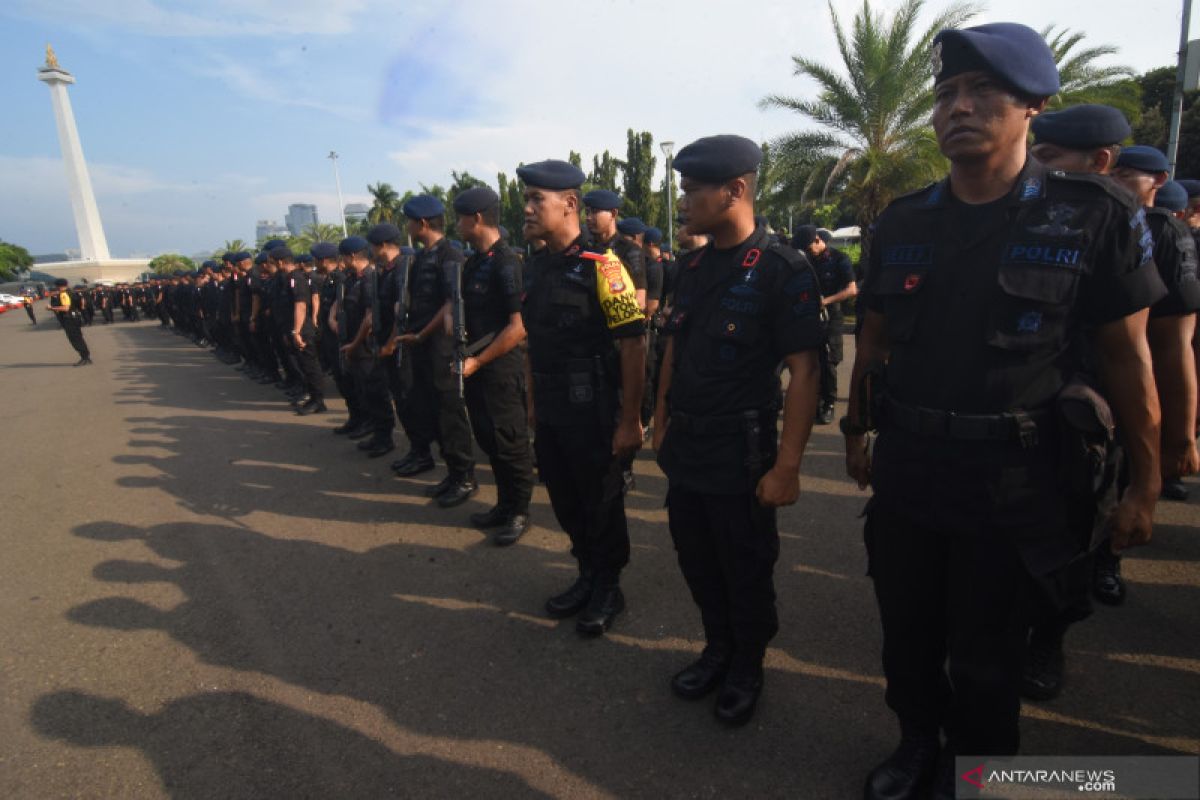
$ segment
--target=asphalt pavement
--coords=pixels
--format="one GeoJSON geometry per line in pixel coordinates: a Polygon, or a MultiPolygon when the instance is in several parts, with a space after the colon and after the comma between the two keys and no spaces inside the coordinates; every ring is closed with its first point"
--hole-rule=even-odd
{"type": "MultiPolygon", "coordinates": [[[[542,603],[573,580],[574,566],[540,486],[532,510],[536,528],[514,547],[499,550],[465,521],[496,498],[485,459],[479,496],[460,508],[441,511],[420,493],[443,472],[402,481],[330,431],[345,418],[340,400],[324,416],[295,417],[276,389],[251,383],[212,355],[151,321],[84,328],[95,366],[74,368],[75,355],[49,312],[39,307],[36,329],[19,310],[0,316],[0,440],[3,451],[0,541],[0,797],[411,798],[857,798],[866,772],[892,750],[898,731],[883,702],[878,617],[866,571],[859,514],[867,497],[844,477],[841,441],[833,426],[816,428],[805,459],[800,502],[780,513],[782,551],[776,574],[782,628],[768,655],[765,694],[750,726],[730,731],[715,723],[710,700],[689,703],[672,697],[668,679],[701,649],[701,625],[675,561],[663,506],[666,484],[647,448],[637,459],[637,487],[627,500],[634,554],[623,581],[629,607],[608,637],[584,641],[572,624],[544,618],[542,603]]],[[[1125,559],[1130,598],[1121,608],[1102,608],[1069,633],[1067,687],[1060,699],[1024,708],[1023,751],[1033,754],[1200,754],[1200,486],[1190,502],[1160,504],[1154,542],[1125,559]]]]}

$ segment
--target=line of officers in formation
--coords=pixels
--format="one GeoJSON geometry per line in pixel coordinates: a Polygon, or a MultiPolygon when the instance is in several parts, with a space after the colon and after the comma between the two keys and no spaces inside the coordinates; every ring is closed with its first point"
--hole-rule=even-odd
{"type": "MultiPolygon", "coordinates": [[[[1020,698],[1050,699],[1062,688],[1064,632],[1088,613],[1091,593],[1114,605],[1124,598],[1118,551],[1147,541],[1163,483],[1197,471],[1195,314],[1200,305],[1194,236],[1200,184],[1169,184],[1167,159],[1152,147],[1119,147],[1131,129],[1116,109],[1085,105],[1044,113],[1060,82],[1052,54],[1041,36],[1022,24],[997,23],[939,33],[933,42],[934,132],[951,166],[948,178],[892,203],[874,225],[861,295],[848,414],[840,420],[849,476],[874,490],[864,515],[868,565],[880,610],[887,703],[899,719],[900,745],[866,777],[866,798],[954,797],[955,755],[1002,756],[1018,752],[1020,698]]],[[[669,526],[683,575],[700,612],[706,643],[699,658],[672,677],[672,690],[688,700],[716,693],[715,716],[733,726],[750,720],[762,689],[764,653],[778,626],[772,571],[780,550],[775,510],[798,500],[800,462],[815,421],[828,421],[836,391],[828,375],[840,357],[837,308],[858,290],[848,263],[806,227],[788,247],[753,216],[760,147],[741,136],[717,135],[689,143],[673,161],[681,176],[679,253],[672,263],[618,216],[621,199],[606,190],[580,195],[584,174],[556,159],[523,166],[525,239],[537,246],[527,263],[509,246],[498,225],[499,198],[488,187],[465,190],[452,201],[466,252],[445,238],[442,203],[425,195],[405,203],[406,230],[387,224],[298,256],[278,242],[143,289],[144,306],[262,382],[292,387],[297,414],[323,412],[326,373],[346,402],[350,419],[334,430],[375,458],[391,451],[397,419],[411,449],[391,466],[400,477],[429,471],[436,444],[449,471],[429,492],[441,506],[455,507],[476,492],[471,434],[492,463],[498,504],[470,520],[510,545],[528,528],[534,461],[579,568],[574,583],[545,602],[550,617],[575,617],[581,634],[603,634],[625,606],[619,579],[631,553],[623,498],[630,466],[649,421],[658,463],[667,477],[669,526]]]]}

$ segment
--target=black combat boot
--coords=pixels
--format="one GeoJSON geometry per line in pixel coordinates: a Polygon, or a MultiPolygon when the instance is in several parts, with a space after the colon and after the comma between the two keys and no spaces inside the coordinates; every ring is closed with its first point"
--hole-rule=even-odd
{"type": "Polygon", "coordinates": [[[610,628],[619,614],[624,610],[625,600],[616,577],[598,577],[593,588],[589,601],[577,620],[576,628],[579,633],[588,636],[602,635],[610,628]]]}
{"type": "Polygon", "coordinates": [[[938,765],[940,743],[937,733],[907,729],[902,727],[902,739],[898,748],[881,764],[869,773],[864,790],[864,800],[910,800],[922,797],[932,781],[938,765]]]}
{"type": "Polygon", "coordinates": [[[588,603],[592,595],[595,578],[594,574],[591,570],[581,567],[580,573],[574,583],[566,591],[547,600],[545,606],[548,615],[553,618],[559,619],[573,616],[581,611],[588,603]]]}

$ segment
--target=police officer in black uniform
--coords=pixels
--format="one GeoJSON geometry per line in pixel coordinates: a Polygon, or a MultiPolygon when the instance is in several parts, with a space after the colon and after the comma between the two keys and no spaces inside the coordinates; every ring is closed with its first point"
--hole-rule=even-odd
{"type": "Polygon", "coordinates": [[[624,201],[616,192],[600,189],[588,192],[583,197],[587,228],[593,246],[600,249],[612,249],[622,261],[632,277],[640,308],[644,307],[646,287],[645,257],[640,242],[622,235],[621,226],[628,230],[636,230],[639,237],[644,230],[644,224],[634,218],[619,221],[618,212],[624,201]]]}
{"type": "Polygon", "coordinates": [[[48,308],[58,319],[72,347],[76,350],[81,358],[73,366],[89,365],[93,363],[90,357],[90,352],[81,332],[82,316],[78,309],[78,305],[68,289],[69,284],[67,280],[59,278],[55,282],[55,290],[50,294],[48,308]]]}
{"type": "Polygon", "coordinates": [[[357,278],[353,263],[361,245],[365,240],[360,237],[347,237],[337,245],[338,268],[330,274],[330,279],[326,285],[328,303],[323,302],[322,307],[329,310],[321,312],[331,341],[326,347],[331,348],[327,356],[331,360],[335,384],[345,400],[348,413],[347,421],[333,429],[334,435],[345,435],[351,439],[360,439],[372,434],[373,430],[367,409],[357,391],[349,360],[341,348],[353,340],[355,332],[351,330],[345,307],[345,297],[350,293],[357,278]]]}
{"type": "Polygon", "coordinates": [[[491,510],[471,515],[471,523],[483,529],[496,528],[492,542],[501,546],[514,544],[529,527],[529,507],[533,486],[533,468],[528,429],[524,360],[525,327],[520,313],[523,288],[521,260],[499,233],[500,198],[491,188],[473,187],[458,194],[453,201],[459,234],[474,249],[462,269],[462,292],[467,338],[463,368],[467,406],[476,441],[488,456],[497,486],[497,503],[491,510]]]}
{"type": "Polygon", "coordinates": [[[819,375],[817,349],[823,338],[819,289],[815,275],[803,255],[771,240],[765,228],[755,225],[753,201],[761,147],[742,136],[720,135],[702,138],[680,150],[673,163],[682,176],[680,210],[690,230],[712,234],[713,244],[687,256],[677,280],[671,314],[663,331],[667,340],[654,427],[654,441],[659,463],[668,479],[667,509],[679,564],[700,612],[707,643],[700,659],[673,677],[672,690],[685,699],[699,699],[720,688],[714,712],[721,722],[738,726],[750,720],[763,685],[763,657],[778,627],[772,574],[779,550],[775,508],[797,501],[800,460],[814,420],[819,375]],[[781,362],[792,376],[784,405],[783,444],[777,445],[781,362]]]}
{"type": "Polygon", "coordinates": [[[1103,178],[1051,172],[1026,154],[1029,121],[1060,88],[1054,57],[1040,34],[1020,24],[998,23],[940,33],[934,38],[934,132],[952,167],[948,179],[894,202],[877,221],[864,294],[865,319],[858,341],[845,433],[848,472],[861,486],[875,489],[867,508],[865,541],[883,627],[886,700],[901,722],[901,745],[867,777],[866,798],[918,798],[933,778],[936,798],[954,797],[955,755],[1012,755],[1019,749],[1019,695],[1033,580],[1062,567],[1086,547],[1069,523],[1072,507],[1060,483],[1060,434],[1052,404],[1071,378],[1094,354],[1122,429],[1131,464],[1131,485],[1111,522],[1115,549],[1147,541],[1159,488],[1157,405],[1145,339],[1147,309],[1163,292],[1140,211],[1103,178]],[[876,423],[881,430],[873,452],[867,449],[866,429],[876,423]],[[883,400],[865,415],[867,396],[883,400]],[[886,391],[878,378],[886,360],[886,391]]]}
{"type": "Polygon", "coordinates": [[[792,240],[792,246],[808,257],[818,275],[823,306],[828,314],[828,331],[826,345],[821,348],[821,387],[817,421],[821,424],[832,423],[837,393],[837,368],[843,359],[843,346],[842,327],[844,320],[841,303],[858,295],[852,263],[846,254],[829,246],[815,225],[799,226],[792,240]]]}
{"type": "Polygon", "coordinates": [[[262,373],[257,382],[264,385],[276,383],[280,380],[279,363],[272,341],[271,332],[272,328],[270,294],[269,290],[273,273],[268,254],[271,247],[282,245],[281,240],[268,240],[255,258],[248,285],[251,296],[251,307],[249,328],[262,369],[262,373]]]}
{"type": "Polygon", "coordinates": [[[411,445],[410,455],[395,467],[396,475],[403,477],[427,470],[431,460],[428,455],[431,442],[438,441],[449,471],[444,478],[425,492],[444,508],[459,506],[478,491],[475,479],[472,435],[464,398],[457,393],[458,380],[454,372],[453,342],[447,332],[450,319],[453,283],[466,256],[445,237],[445,207],[436,197],[422,194],[409,200],[401,209],[408,220],[407,231],[412,240],[421,245],[413,261],[409,276],[410,309],[405,331],[399,340],[412,371],[404,376],[411,381],[405,386],[404,426],[411,445]]]}
{"type": "Polygon", "coordinates": [[[562,619],[579,614],[576,629],[586,635],[603,634],[625,606],[618,576],[628,562],[630,546],[622,492],[621,464],[641,447],[640,405],[644,379],[645,324],[628,269],[610,246],[602,250],[587,243],[579,228],[580,189],[585,177],[581,170],[566,162],[551,160],[519,167],[516,171],[525,184],[524,237],[544,241],[547,245],[532,258],[524,274],[526,293],[521,313],[528,335],[529,405],[536,428],[535,445],[539,474],[547,487],[556,519],[571,538],[572,553],[579,565],[579,576],[570,588],[546,601],[549,616],[562,619]]]}
{"type": "Polygon", "coordinates": [[[324,377],[319,365],[316,353],[316,325],[314,317],[318,310],[319,296],[304,270],[297,265],[290,249],[285,246],[271,251],[278,265],[281,284],[280,290],[285,307],[280,309],[289,313],[281,313],[279,323],[288,328],[287,341],[291,359],[295,362],[301,379],[304,394],[294,402],[295,413],[301,416],[324,412],[324,377]]]}
{"type": "Polygon", "coordinates": [[[367,417],[371,436],[359,442],[358,448],[372,458],[382,457],[394,449],[393,433],[395,421],[391,397],[388,389],[386,370],[378,356],[379,346],[374,330],[374,317],[379,306],[379,285],[377,272],[372,262],[369,241],[360,237],[348,237],[339,247],[349,255],[353,279],[348,285],[343,299],[346,327],[341,332],[341,350],[354,381],[354,391],[367,417]]]}
{"type": "MultiPolygon", "coordinates": [[[[394,407],[402,425],[404,420],[405,388],[403,350],[396,358],[397,340],[407,317],[407,279],[412,256],[406,256],[401,245],[404,235],[398,227],[390,223],[382,223],[372,227],[367,234],[378,276],[380,320],[374,331],[379,348],[379,357],[387,379],[387,383],[394,407]]],[[[404,459],[392,462],[393,469],[402,464],[404,459]]]]}
{"type": "Polygon", "coordinates": [[[649,425],[652,419],[656,398],[657,377],[661,361],[659,336],[665,320],[659,312],[663,301],[665,264],[662,249],[663,233],[657,227],[648,227],[643,237],[643,254],[646,278],[646,293],[643,312],[647,320],[647,372],[646,385],[643,395],[642,418],[643,425],[649,425]]]}

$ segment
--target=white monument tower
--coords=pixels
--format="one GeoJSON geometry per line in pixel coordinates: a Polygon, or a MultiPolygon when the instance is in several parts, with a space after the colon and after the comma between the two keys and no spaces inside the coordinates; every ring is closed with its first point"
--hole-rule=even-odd
{"type": "Polygon", "coordinates": [[[45,65],[38,69],[38,79],[49,86],[67,176],[74,219],[80,247],[81,261],[39,265],[39,269],[59,276],[93,280],[131,280],[145,270],[147,261],[139,259],[127,259],[115,260],[111,258],[90,179],[66,86],[75,82],[74,76],[61,67],[52,48],[47,44],[45,65]]]}

